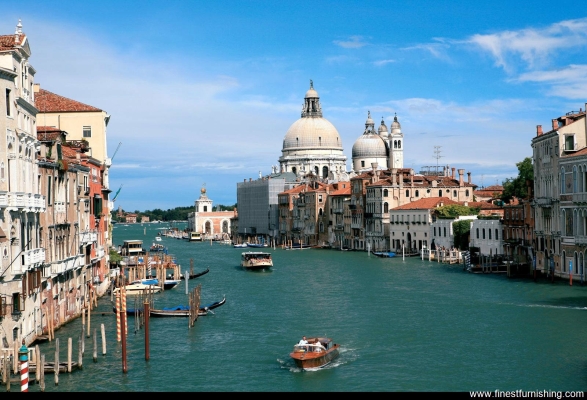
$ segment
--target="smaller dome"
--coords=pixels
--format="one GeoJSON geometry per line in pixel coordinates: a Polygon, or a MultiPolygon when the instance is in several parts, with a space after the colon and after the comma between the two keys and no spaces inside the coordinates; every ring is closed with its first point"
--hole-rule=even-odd
{"type": "Polygon", "coordinates": [[[394,120],[392,124],[391,125],[391,132],[392,134],[401,133],[401,126],[397,118],[397,113],[394,117],[394,120]]]}
{"type": "Polygon", "coordinates": [[[310,89],[306,92],[305,97],[306,98],[318,98],[319,96],[318,94],[313,87],[313,82],[314,81],[310,80],[310,89]]]}
{"type": "Polygon", "coordinates": [[[379,157],[386,158],[387,156],[386,146],[384,141],[379,135],[373,134],[364,134],[359,137],[354,144],[352,150],[352,159],[361,157],[370,158],[375,158],[379,157]]]}
{"type": "Polygon", "coordinates": [[[305,98],[317,98],[319,97],[317,91],[316,91],[312,88],[308,90],[305,95],[305,98]]]}
{"type": "Polygon", "coordinates": [[[365,123],[366,126],[374,126],[374,122],[372,118],[371,117],[370,111],[368,111],[368,117],[365,123]]]}
{"type": "Polygon", "coordinates": [[[380,127],[378,129],[379,134],[383,136],[387,136],[388,132],[388,129],[384,122],[383,118],[382,118],[380,127]],[[385,135],[382,135],[383,134],[385,135]]]}

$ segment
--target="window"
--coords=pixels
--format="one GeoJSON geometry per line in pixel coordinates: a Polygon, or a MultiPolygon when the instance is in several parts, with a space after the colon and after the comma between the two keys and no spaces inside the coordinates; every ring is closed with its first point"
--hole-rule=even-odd
{"type": "Polygon", "coordinates": [[[479,228],[477,228],[476,231],[476,238],[479,239],[479,228]]]}
{"type": "Polygon", "coordinates": [[[498,240],[499,239],[498,234],[498,229],[495,229],[495,239],[498,240]]]}
{"type": "Polygon", "coordinates": [[[92,136],[91,133],[91,127],[89,126],[84,126],[83,129],[83,137],[86,138],[90,138],[92,136]]]}
{"type": "Polygon", "coordinates": [[[6,112],[7,116],[11,116],[11,110],[10,97],[11,91],[10,89],[6,89],[5,99],[6,101],[6,112]]]}
{"type": "Polygon", "coordinates": [[[419,197],[419,190],[415,190],[415,197],[419,197]]]}
{"type": "Polygon", "coordinates": [[[388,189],[384,189],[383,193],[384,197],[388,197],[388,189]]]}
{"type": "Polygon", "coordinates": [[[365,161],[361,161],[361,167],[365,167],[365,161]]]}
{"type": "Polygon", "coordinates": [[[483,228],[482,231],[482,238],[485,239],[486,238],[485,235],[485,228],[483,228]]]}
{"type": "Polygon", "coordinates": [[[442,190],[439,190],[438,195],[438,197],[442,197],[442,190]]]}
{"type": "Polygon", "coordinates": [[[491,233],[491,229],[488,229],[488,239],[490,240],[492,239],[491,235],[492,237],[491,233]]]}
{"type": "Polygon", "coordinates": [[[51,197],[52,191],[52,177],[50,176],[48,176],[47,183],[47,204],[50,205],[52,204],[52,195],[51,197]]]}
{"type": "Polygon", "coordinates": [[[408,190],[407,189],[405,195],[406,193],[406,197],[410,197],[410,191],[408,190]]]}

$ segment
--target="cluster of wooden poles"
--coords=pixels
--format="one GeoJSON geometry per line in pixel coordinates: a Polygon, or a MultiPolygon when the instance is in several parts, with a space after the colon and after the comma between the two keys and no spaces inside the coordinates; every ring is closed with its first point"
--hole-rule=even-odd
{"type": "MultiPolygon", "coordinates": [[[[40,385],[41,392],[45,390],[45,373],[53,373],[56,387],[59,382],[59,372],[65,372],[70,373],[77,369],[81,370],[83,367],[83,356],[85,352],[85,345],[84,332],[86,327],[83,325],[81,334],[78,338],[78,362],[73,361],[73,340],[70,336],[67,343],[67,362],[60,362],[60,347],[59,338],[55,338],[55,345],[54,362],[46,362],[46,355],[41,353],[38,344],[33,348],[28,348],[27,360],[31,360],[28,364],[28,371],[35,373],[34,381],[40,385]]],[[[14,380],[11,376],[22,372],[18,360],[19,348],[17,340],[13,350],[5,350],[3,356],[1,365],[2,375],[2,382],[6,387],[7,392],[11,391],[11,383],[22,383],[22,378],[18,381],[14,380]]],[[[97,330],[94,328],[93,337],[93,362],[98,362],[98,351],[97,330]]],[[[106,341],[104,324],[101,324],[102,354],[106,355],[106,341]]],[[[88,338],[90,337],[89,324],[88,325],[88,338]]]]}

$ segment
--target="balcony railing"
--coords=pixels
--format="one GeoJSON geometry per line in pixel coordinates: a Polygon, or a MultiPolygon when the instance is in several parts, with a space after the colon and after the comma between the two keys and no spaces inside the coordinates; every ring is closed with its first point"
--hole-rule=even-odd
{"type": "Polygon", "coordinates": [[[93,242],[97,242],[97,233],[95,232],[90,231],[80,232],[80,245],[84,245],[93,242]]]}
{"type": "Polygon", "coordinates": [[[587,203],[587,193],[573,193],[572,197],[572,201],[576,203],[587,203]]]}
{"type": "Polygon", "coordinates": [[[51,274],[56,275],[61,274],[74,269],[74,268],[79,267],[84,265],[84,254],[73,256],[63,260],[58,261],[51,263],[51,274]]]}
{"type": "Polygon", "coordinates": [[[14,274],[21,274],[32,268],[36,267],[45,262],[45,248],[34,248],[36,249],[25,250],[21,255],[21,261],[20,265],[14,262],[12,269],[14,274]]]}

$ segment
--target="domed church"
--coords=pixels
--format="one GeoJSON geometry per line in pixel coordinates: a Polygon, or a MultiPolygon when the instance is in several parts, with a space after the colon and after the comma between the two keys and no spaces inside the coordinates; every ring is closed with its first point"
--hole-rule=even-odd
{"type": "Polygon", "coordinates": [[[306,92],[300,119],[294,122],[287,131],[283,141],[282,155],[279,159],[281,173],[290,172],[301,178],[310,172],[321,178],[327,180],[348,180],[348,175],[346,169],[346,157],[343,153],[343,148],[340,136],[333,124],[323,117],[318,94],[313,87],[313,83],[310,79],[310,89],[306,92]]]}
{"type": "Polygon", "coordinates": [[[353,171],[356,175],[362,171],[371,169],[374,162],[379,169],[403,168],[403,134],[401,131],[401,126],[397,119],[397,115],[394,116],[394,120],[391,126],[391,131],[390,133],[383,119],[377,131],[375,131],[375,125],[370,113],[368,112],[364,133],[355,142],[352,149],[352,161],[353,171]]]}

